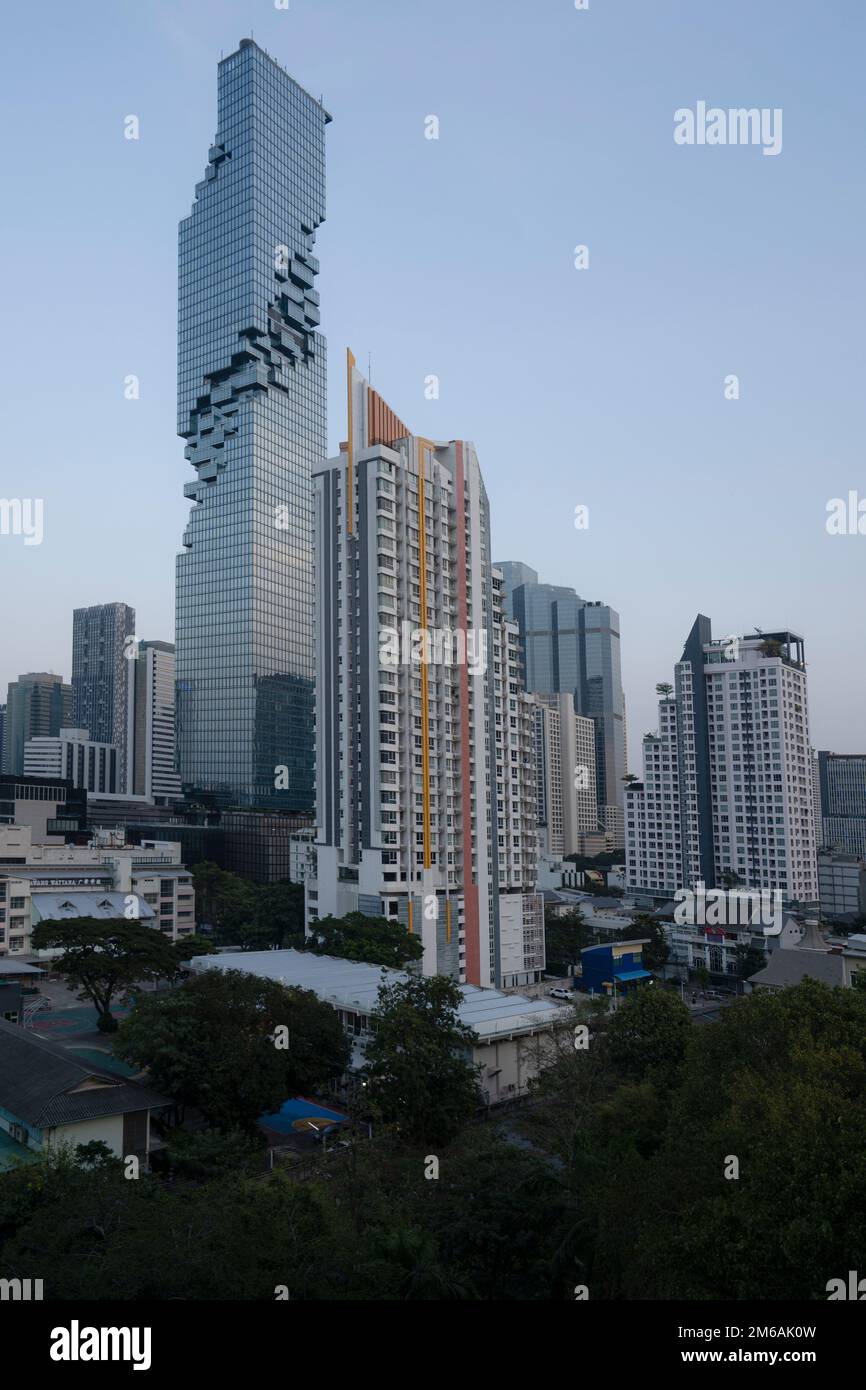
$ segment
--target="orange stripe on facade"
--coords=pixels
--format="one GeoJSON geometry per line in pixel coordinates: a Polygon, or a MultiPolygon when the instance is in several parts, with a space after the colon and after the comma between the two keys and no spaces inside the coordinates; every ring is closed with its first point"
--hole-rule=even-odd
{"type": "MultiPolygon", "coordinates": [[[[427,653],[424,649],[421,662],[422,746],[423,817],[423,863],[426,870],[432,865],[430,808],[430,793],[428,679],[427,653]]],[[[428,441],[418,439],[419,486],[419,540],[421,629],[427,629],[426,575],[426,536],[425,477],[426,451],[429,446],[428,441]]]]}
{"type": "Polygon", "coordinates": [[[410,432],[378,393],[368,385],[367,391],[368,413],[368,432],[367,445],[382,444],[391,447],[398,439],[408,437],[410,432]]]}

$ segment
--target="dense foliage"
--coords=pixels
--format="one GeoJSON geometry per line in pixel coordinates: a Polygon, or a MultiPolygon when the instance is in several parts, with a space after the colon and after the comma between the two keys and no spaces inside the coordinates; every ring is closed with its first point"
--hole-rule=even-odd
{"type": "Polygon", "coordinates": [[[757,993],[722,1010],[718,1023],[694,1025],[675,996],[652,984],[623,1002],[613,1016],[597,1006],[588,1014],[589,1046],[575,1048],[572,1023],[557,1037],[553,1057],[529,1101],[488,1123],[445,1109],[454,1122],[434,1139],[429,1068],[440,1064],[427,1023],[454,1028],[452,986],[418,999],[409,991],[383,997],[382,1042],[373,1064],[391,1103],[404,1098],[395,1127],[384,1122],[349,1151],[314,1158],[303,1182],[255,1173],[255,1151],[237,1132],[209,1133],[175,1144],[174,1179],[123,1180],[121,1164],[90,1145],[86,1153],[38,1162],[0,1176],[0,1264],[6,1277],[44,1278],[49,1298],[273,1299],[280,1285],[295,1299],[569,1300],[585,1284],[592,1299],[825,1299],[827,1282],[862,1267],[866,1227],[866,993],[807,982],[777,994],[757,993]]]}

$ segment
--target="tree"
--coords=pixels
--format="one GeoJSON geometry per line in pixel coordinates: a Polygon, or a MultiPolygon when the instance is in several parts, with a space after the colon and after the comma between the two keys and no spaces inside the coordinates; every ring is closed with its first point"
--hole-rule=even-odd
{"type": "Polygon", "coordinates": [[[259,887],[233,874],[226,872],[210,861],[202,861],[194,866],[192,871],[195,890],[198,922],[210,926],[219,944],[239,944],[239,938],[243,936],[249,949],[252,936],[255,945],[265,945],[265,931],[257,932],[256,920],[260,891],[259,887]]]}
{"type": "Polygon", "coordinates": [[[423,946],[420,935],[410,933],[401,924],[382,917],[371,917],[354,911],[343,918],[326,917],[315,922],[312,929],[313,933],[306,941],[303,948],[316,954],[336,957],[399,969],[408,963],[420,960],[423,954],[423,946]]]}
{"type": "Polygon", "coordinates": [[[620,1079],[639,1081],[649,1080],[665,1089],[673,1085],[683,1060],[692,1028],[689,1012],[677,995],[652,986],[645,986],[631,993],[620,1003],[607,1028],[603,1039],[607,1057],[620,1079]]]}
{"type": "Polygon", "coordinates": [[[637,914],[629,927],[620,929],[616,934],[616,940],[627,941],[649,937],[649,941],[642,949],[642,957],[645,968],[653,972],[662,971],[670,956],[670,950],[664,930],[660,922],[648,914],[637,914]]]}
{"type": "Polygon", "coordinates": [[[662,683],[658,683],[655,688],[657,694],[666,699],[670,697],[674,688],[672,684],[664,682],[662,683]]]}
{"type": "Polygon", "coordinates": [[[313,993],[239,971],[204,970],[168,995],[143,997],[121,1027],[115,1047],[116,1055],[150,1071],[154,1086],[182,1105],[196,1107],[217,1130],[254,1132],[260,1116],[275,1112],[292,1095],[313,1091],[342,1074],[348,1064],[349,1047],[336,1012],[313,993]]]}
{"type": "Polygon", "coordinates": [[[560,917],[545,913],[545,944],[547,965],[564,973],[571,971],[580,959],[581,950],[592,943],[594,937],[579,908],[560,917]]]}
{"type": "Polygon", "coordinates": [[[866,1238],[866,995],[808,980],[777,993],[757,992],[735,1002],[713,1025],[693,1030],[677,1092],[669,1104],[666,1139],[642,1175],[643,1200],[637,1225],[627,1233],[628,1250],[615,1296],[661,1299],[825,1299],[828,1279],[858,1268],[866,1238]],[[738,1177],[730,1177],[731,1158],[737,1160],[738,1177]]]}
{"type": "Polygon", "coordinates": [[[456,1012],[463,998],[456,984],[442,976],[412,978],[381,987],[374,1017],[375,1033],[366,1050],[365,1077],[371,1111],[382,1123],[395,1126],[403,1145],[445,1144],[454,1137],[482,1103],[477,1071],[467,1056],[475,1040],[474,1032],[460,1023],[456,1012]]]}
{"type": "Polygon", "coordinates": [[[302,947],[304,940],[304,886],[285,880],[260,887],[255,908],[255,926],[269,944],[279,949],[287,946],[302,947]]]}
{"type": "Polygon", "coordinates": [[[747,979],[766,967],[768,959],[767,954],[759,948],[750,945],[738,947],[736,951],[737,974],[742,979],[747,979]]]}
{"type": "Polygon", "coordinates": [[[61,949],[64,953],[52,966],[65,979],[70,987],[79,991],[78,998],[90,1000],[97,1010],[97,1026],[101,1031],[114,1032],[118,1026],[111,1007],[115,998],[127,1003],[133,987],[158,981],[177,979],[190,956],[211,949],[193,937],[174,944],[156,928],[135,920],[84,917],[65,921],[45,920],[34,926],[32,937],[34,950],[61,949]]]}

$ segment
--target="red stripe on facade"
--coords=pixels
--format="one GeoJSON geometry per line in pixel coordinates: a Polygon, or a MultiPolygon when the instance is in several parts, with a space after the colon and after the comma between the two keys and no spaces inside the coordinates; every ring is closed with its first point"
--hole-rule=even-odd
{"type": "MultiPolygon", "coordinates": [[[[467,983],[481,985],[479,912],[478,889],[472,866],[471,759],[470,740],[468,667],[465,662],[460,667],[461,790],[464,917],[464,927],[467,983]]],[[[464,635],[468,630],[468,609],[466,579],[466,552],[464,519],[465,493],[463,443],[455,440],[456,469],[457,559],[458,620],[464,635]]],[[[477,795],[484,795],[483,789],[477,789],[477,795]]]]}

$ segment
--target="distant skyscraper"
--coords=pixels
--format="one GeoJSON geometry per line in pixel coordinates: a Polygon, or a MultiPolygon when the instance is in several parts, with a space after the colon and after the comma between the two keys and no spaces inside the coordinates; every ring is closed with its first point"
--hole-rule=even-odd
{"type": "Polygon", "coordinates": [[[537,818],[545,853],[554,856],[585,853],[586,835],[598,836],[599,816],[596,798],[595,727],[592,721],[575,713],[573,697],[568,693],[550,696],[538,695],[530,697],[532,702],[537,810],[537,818]]]}
{"type": "MultiPolygon", "coordinates": [[[[623,807],[623,779],[626,773],[624,707],[621,676],[619,614],[606,605],[581,599],[573,589],[539,583],[535,572],[520,562],[496,562],[505,577],[510,615],[518,622],[524,655],[526,690],[541,694],[571,693],[577,713],[593,720],[596,730],[596,793],[600,820],[605,823],[604,806],[623,807]]],[[[608,823],[618,824],[618,817],[609,816],[608,823]]]]}
{"type": "Polygon", "coordinates": [[[54,673],[28,673],[19,676],[18,680],[9,684],[6,709],[2,771],[23,774],[25,745],[29,739],[42,736],[57,736],[61,728],[72,724],[72,688],[54,673]]]}
{"type": "Polygon", "coordinates": [[[111,603],[73,610],[72,688],[73,692],[73,718],[65,723],[86,732],[94,743],[114,745],[117,750],[117,785],[119,790],[126,790],[126,736],[129,674],[135,625],[135,611],[124,603],[111,603]]]}
{"type": "Polygon", "coordinates": [[[137,655],[130,665],[127,762],[128,774],[127,794],[145,796],[152,799],[180,797],[181,785],[176,766],[175,715],[175,649],[173,644],[160,641],[140,641],[137,646],[137,655]]]}
{"type": "Polygon", "coordinates": [[[866,859],[866,754],[842,755],[820,750],[817,754],[817,776],[820,801],[819,810],[820,828],[819,843],[823,846],[866,859]]]}
{"type": "Polygon", "coordinates": [[[6,704],[0,705],[0,772],[2,772],[3,766],[3,748],[5,732],[6,710],[6,704]]]}
{"type": "Polygon", "coordinates": [[[218,67],[218,127],[191,213],[179,226],[178,433],[187,439],[186,456],[197,475],[183,490],[193,504],[177,567],[177,718],[180,773],[183,783],[231,805],[310,810],[313,803],[313,516],[312,467],[326,455],[326,348],[320,335],[314,235],[325,214],[325,109],[249,38],[218,67]]]}
{"type": "Polygon", "coordinates": [[[675,671],[675,684],[667,687],[659,704],[659,732],[643,739],[644,777],[626,792],[626,843],[627,887],[640,895],[663,900],[680,888],[741,886],[752,889],[779,889],[786,901],[816,907],[818,892],[804,648],[801,636],[785,631],[744,638],[712,639],[710,620],[698,615],[675,671]]]}
{"type": "Polygon", "coordinates": [[[474,448],[467,442],[436,443],[412,435],[355,368],[349,357],[349,439],[343,453],[316,468],[317,762],[318,825],[315,876],[307,879],[309,918],[358,910],[399,920],[423,942],[422,970],[477,985],[515,985],[539,980],[544,967],[542,899],[535,891],[536,847],[531,708],[523,688],[517,628],[502,612],[501,575],[490,565],[488,500],[474,448]]]}

